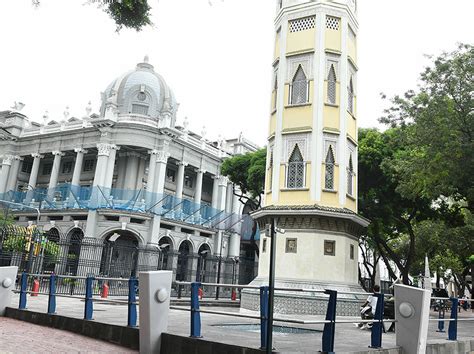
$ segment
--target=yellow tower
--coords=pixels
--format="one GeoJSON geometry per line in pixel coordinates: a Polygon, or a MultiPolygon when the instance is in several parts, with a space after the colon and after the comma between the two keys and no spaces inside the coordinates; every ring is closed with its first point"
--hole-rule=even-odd
{"type": "MultiPolygon", "coordinates": [[[[314,288],[318,289],[361,290],[358,284],[358,235],[369,222],[357,215],[357,15],[356,0],[277,0],[277,13],[275,21],[275,39],[266,180],[265,185],[265,206],[253,214],[262,229],[274,218],[279,228],[285,229],[286,233],[277,235],[276,250],[276,286],[314,288]]],[[[298,301],[287,301],[292,295],[276,293],[275,305],[276,311],[293,313],[310,309],[310,313],[325,313],[325,300],[321,302],[312,294],[297,297],[298,301]]],[[[259,275],[254,284],[265,284],[268,280],[269,250],[270,239],[262,235],[260,246],[259,275]]],[[[344,305],[345,313],[338,314],[357,315],[358,307],[357,299],[347,299],[351,306],[344,305]]],[[[252,296],[243,297],[243,307],[255,308],[252,296]]]]}

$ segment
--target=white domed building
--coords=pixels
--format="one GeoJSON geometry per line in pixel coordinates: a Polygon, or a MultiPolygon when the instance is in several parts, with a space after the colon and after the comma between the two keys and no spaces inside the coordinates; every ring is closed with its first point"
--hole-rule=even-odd
{"type": "MultiPolygon", "coordinates": [[[[174,279],[193,281],[217,281],[216,260],[224,261],[220,281],[249,282],[255,274],[239,274],[238,265],[245,265],[246,269],[254,269],[254,261],[241,258],[240,241],[242,205],[233,194],[233,185],[219,173],[222,160],[236,153],[256,150],[257,146],[242,137],[226,141],[211,141],[206,138],[204,130],[200,135],[189,131],[186,118],[182,126],[176,126],[178,105],[172,90],[146,58],[135,69],[118,77],[110,83],[102,94],[101,114],[92,114],[90,104],[86,109],[86,116],[79,118],[71,117],[67,109],[61,119],[51,119],[46,113],[41,124],[33,122],[19,111],[0,111],[1,134],[0,151],[3,159],[0,174],[0,199],[18,204],[12,206],[16,223],[20,225],[36,224],[36,207],[41,211],[39,227],[45,231],[49,241],[60,245],[61,253],[55,263],[47,265],[41,261],[32,262],[36,271],[53,271],[57,274],[124,276],[136,275],[140,269],[173,269],[174,279]],[[223,279],[224,273],[233,277],[223,279]]],[[[16,264],[13,255],[0,254],[1,265],[16,264]]]]}

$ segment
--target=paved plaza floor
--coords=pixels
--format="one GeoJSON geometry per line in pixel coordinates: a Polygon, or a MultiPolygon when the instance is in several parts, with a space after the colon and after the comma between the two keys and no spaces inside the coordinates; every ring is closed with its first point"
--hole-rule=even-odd
{"type": "MultiPolygon", "coordinates": [[[[201,317],[203,338],[208,340],[256,348],[260,347],[260,334],[257,320],[202,313],[201,317]],[[241,325],[239,330],[230,325],[237,325],[241,325]]],[[[290,334],[274,332],[274,347],[281,352],[316,352],[321,349],[322,331],[324,325],[296,325],[276,321],[275,325],[309,330],[305,331],[297,330],[290,334]]],[[[336,324],[335,350],[339,353],[366,351],[370,343],[371,332],[367,330],[359,330],[354,324],[358,318],[354,318],[354,323],[336,324]]],[[[126,326],[127,322],[127,305],[96,302],[94,306],[94,320],[100,322],[126,326]]],[[[170,310],[168,333],[189,336],[190,320],[190,315],[189,311],[170,310]]],[[[84,309],[84,303],[81,299],[57,298],[57,311],[59,315],[82,318],[84,309]]],[[[474,321],[460,321],[458,325],[458,339],[474,339],[474,321]]],[[[47,312],[47,296],[34,297],[28,296],[28,309],[39,312],[47,312]]],[[[430,321],[428,342],[444,342],[447,338],[447,333],[436,333],[437,321],[430,321]]],[[[383,334],[383,348],[395,348],[395,333],[383,334]]],[[[240,313],[250,313],[242,312],[237,308],[216,307],[212,310],[240,313]]],[[[458,318],[474,318],[474,313],[462,310],[458,318]]],[[[290,316],[299,319],[323,319],[322,316],[290,316]]],[[[18,294],[12,301],[12,307],[18,307],[18,294]]],[[[0,352],[9,349],[0,346],[0,352]]],[[[436,313],[431,313],[432,318],[436,318],[436,313]]],[[[73,353],[78,348],[71,347],[73,353]]],[[[447,331],[448,322],[444,322],[447,331]]]]}

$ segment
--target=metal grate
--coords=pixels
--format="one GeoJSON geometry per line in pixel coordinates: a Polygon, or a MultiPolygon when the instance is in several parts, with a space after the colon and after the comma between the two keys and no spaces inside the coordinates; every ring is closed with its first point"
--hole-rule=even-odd
{"type": "Polygon", "coordinates": [[[334,104],[336,103],[336,77],[334,67],[335,66],[331,65],[328,76],[328,85],[327,98],[329,103],[334,104]]]}
{"type": "Polygon", "coordinates": [[[354,113],[354,96],[352,79],[351,77],[350,82],[348,88],[348,110],[350,113],[354,113]]]}
{"type": "Polygon", "coordinates": [[[340,19],[335,17],[330,16],[326,16],[326,28],[332,30],[339,30],[340,24],[340,19]]]}
{"type": "Polygon", "coordinates": [[[291,87],[291,104],[300,104],[308,102],[308,82],[305,74],[301,66],[299,66],[293,79],[291,87]]]}
{"type": "Polygon", "coordinates": [[[353,193],[353,174],[354,176],[353,169],[352,156],[350,156],[349,159],[349,164],[347,172],[347,194],[351,195],[352,197],[353,193]]]}
{"type": "Polygon", "coordinates": [[[333,148],[329,147],[325,162],[325,189],[332,190],[334,189],[334,162],[335,162],[333,154],[332,149],[333,148]]]}
{"type": "Polygon", "coordinates": [[[310,16],[312,17],[307,17],[293,20],[289,22],[289,28],[291,33],[293,32],[297,32],[315,28],[315,16],[310,16]]]}
{"type": "Polygon", "coordinates": [[[148,115],[148,107],[147,105],[137,104],[132,104],[132,114],[148,115]]]}
{"type": "Polygon", "coordinates": [[[289,159],[288,167],[287,184],[287,188],[300,188],[304,187],[304,164],[302,156],[298,146],[296,145],[289,159]]]}

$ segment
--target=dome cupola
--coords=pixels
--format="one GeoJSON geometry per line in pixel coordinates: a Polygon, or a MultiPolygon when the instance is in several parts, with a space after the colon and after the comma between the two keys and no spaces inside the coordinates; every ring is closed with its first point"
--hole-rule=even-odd
{"type": "Polygon", "coordinates": [[[120,76],[110,83],[102,94],[101,117],[108,117],[115,116],[122,117],[126,116],[128,120],[136,118],[141,121],[146,118],[156,121],[162,126],[174,127],[176,119],[176,114],[178,106],[173,93],[161,75],[155,72],[153,66],[149,62],[148,56],[145,56],[143,62],[137,64],[135,69],[120,76]]]}

